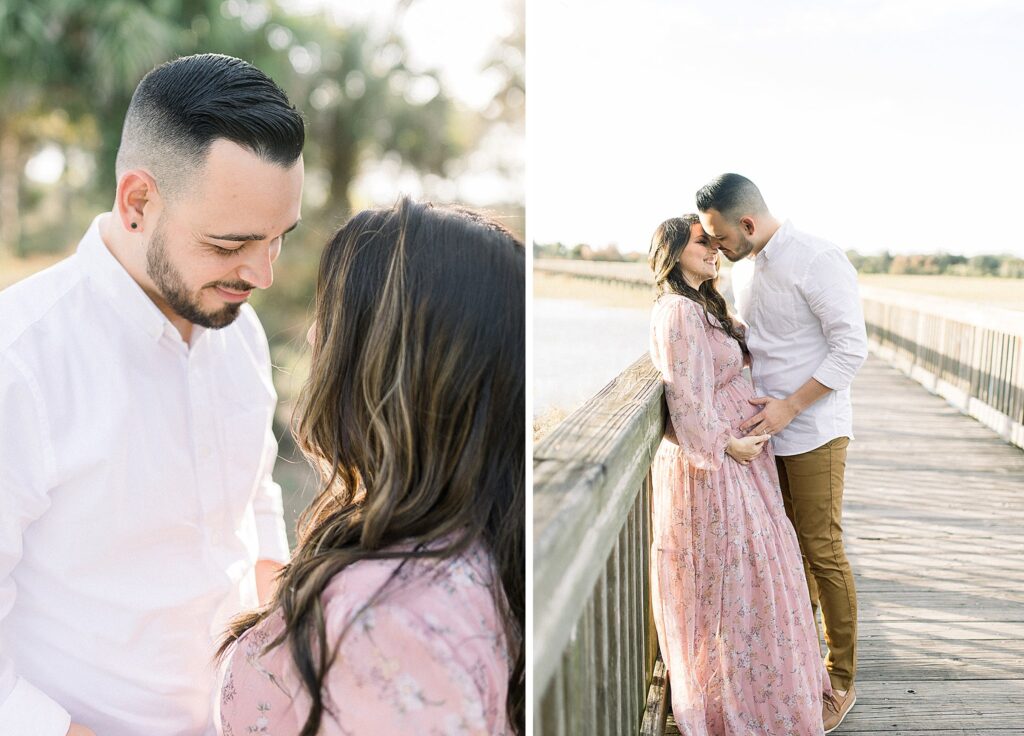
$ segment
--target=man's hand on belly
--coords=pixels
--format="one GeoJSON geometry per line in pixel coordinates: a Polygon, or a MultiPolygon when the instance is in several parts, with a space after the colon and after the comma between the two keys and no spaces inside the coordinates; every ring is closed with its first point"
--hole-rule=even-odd
{"type": "Polygon", "coordinates": [[[762,410],[740,425],[740,429],[749,434],[776,434],[789,424],[795,417],[798,412],[789,404],[787,399],[777,399],[769,397],[756,397],[748,400],[753,404],[763,406],[762,410]]]}
{"type": "Polygon", "coordinates": [[[812,377],[795,392],[785,399],[778,399],[770,397],[757,397],[748,400],[751,404],[763,406],[761,411],[740,425],[740,429],[748,433],[775,435],[791,423],[795,417],[818,400],[832,391],[812,377]]]}

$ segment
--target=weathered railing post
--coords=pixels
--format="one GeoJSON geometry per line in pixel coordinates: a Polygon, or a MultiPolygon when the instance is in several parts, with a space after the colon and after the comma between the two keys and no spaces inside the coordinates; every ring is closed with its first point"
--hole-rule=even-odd
{"type": "Polygon", "coordinates": [[[661,378],[645,355],[561,424],[534,451],[534,626],[533,649],[534,733],[538,736],[579,734],[617,736],[638,733],[657,651],[650,601],[650,463],[663,434],[665,418],[661,378]]]}

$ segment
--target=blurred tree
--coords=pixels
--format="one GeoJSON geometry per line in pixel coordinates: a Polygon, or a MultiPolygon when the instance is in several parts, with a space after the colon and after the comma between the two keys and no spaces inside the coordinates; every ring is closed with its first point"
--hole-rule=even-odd
{"type": "Polygon", "coordinates": [[[613,261],[617,262],[623,260],[622,256],[618,248],[615,244],[609,244],[602,248],[593,252],[591,256],[591,260],[600,261],[613,261]]]}
{"type": "Polygon", "coordinates": [[[525,28],[523,22],[525,15],[524,0],[516,0],[513,4],[511,15],[514,21],[511,31],[500,40],[486,64],[483,71],[495,74],[500,80],[497,90],[484,114],[488,119],[499,120],[515,125],[522,125],[524,121],[523,109],[525,104],[525,28]]]}
{"type": "Polygon", "coordinates": [[[49,136],[48,140],[66,144],[73,136],[74,124],[93,114],[96,109],[107,109],[115,98],[129,93],[143,73],[168,55],[176,40],[176,28],[160,13],[170,9],[172,2],[155,2],[151,6],[132,0],[109,0],[100,4],[89,0],[0,0],[0,94],[6,102],[0,110],[0,249],[16,249],[21,241],[20,197],[22,173],[33,145],[44,138],[37,122],[57,109],[64,111],[72,125],[66,128],[67,136],[49,136]]]}
{"type": "Polygon", "coordinates": [[[1018,258],[1008,257],[1001,264],[998,275],[1005,278],[1024,278],[1024,259],[1018,258]]]}
{"type": "Polygon", "coordinates": [[[980,255],[972,257],[969,261],[969,266],[977,275],[986,276],[993,276],[998,273],[1000,265],[1000,258],[990,255],[980,255]]]}
{"type": "Polygon", "coordinates": [[[593,249],[589,245],[580,243],[573,247],[570,252],[572,259],[591,260],[593,253],[593,249]]]}
{"type": "Polygon", "coordinates": [[[323,201],[335,215],[348,213],[352,207],[351,186],[364,159],[396,158],[402,165],[420,172],[445,176],[447,163],[461,154],[476,141],[460,141],[452,128],[457,106],[443,88],[436,70],[414,71],[407,67],[407,54],[403,40],[391,32],[382,40],[376,39],[367,27],[338,28],[328,24],[317,24],[316,31],[310,30],[322,60],[314,70],[306,73],[301,97],[292,101],[301,106],[307,116],[315,161],[325,173],[323,201]]]}
{"type": "Polygon", "coordinates": [[[27,158],[28,149],[34,139],[32,120],[44,107],[44,86],[39,82],[46,79],[55,55],[53,32],[46,3],[11,0],[0,0],[0,96],[5,102],[0,108],[0,255],[15,248],[20,239],[20,180],[27,158]]]}

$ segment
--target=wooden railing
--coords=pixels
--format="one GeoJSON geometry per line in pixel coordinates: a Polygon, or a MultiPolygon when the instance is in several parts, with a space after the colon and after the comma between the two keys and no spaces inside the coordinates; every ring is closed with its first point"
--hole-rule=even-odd
{"type": "Polygon", "coordinates": [[[658,651],[651,612],[649,574],[651,531],[650,466],[664,430],[665,416],[661,378],[645,355],[567,419],[534,449],[534,619],[533,652],[534,733],[538,736],[558,736],[574,734],[621,736],[638,733],[658,651]]]}
{"type": "MultiPolygon", "coordinates": [[[[861,291],[869,343],[873,352],[923,384],[929,391],[941,395],[958,408],[993,429],[1009,442],[1024,449],[1024,312],[972,305],[968,303],[862,286],[861,291]]],[[[1024,285],[1022,281],[1022,302],[1024,298],[1024,285]]]]}

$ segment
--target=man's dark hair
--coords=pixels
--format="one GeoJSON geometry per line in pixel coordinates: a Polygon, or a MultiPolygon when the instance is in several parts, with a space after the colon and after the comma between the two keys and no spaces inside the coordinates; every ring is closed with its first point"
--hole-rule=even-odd
{"type": "Polygon", "coordinates": [[[304,124],[301,115],[290,103],[284,91],[259,69],[237,58],[218,54],[202,54],[179,58],[157,67],[148,73],[137,86],[126,114],[116,165],[117,177],[132,168],[144,168],[150,171],[165,197],[173,198],[180,191],[190,175],[204,164],[214,140],[225,139],[250,150],[261,159],[287,168],[300,158],[304,142],[304,124]]]}
{"type": "Polygon", "coordinates": [[[726,173],[717,177],[696,192],[696,205],[700,212],[706,212],[711,209],[715,209],[729,220],[737,220],[745,215],[756,214],[768,214],[768,209],[760,192],[754,183],[745,177],[734,173],[726,173]]]}

